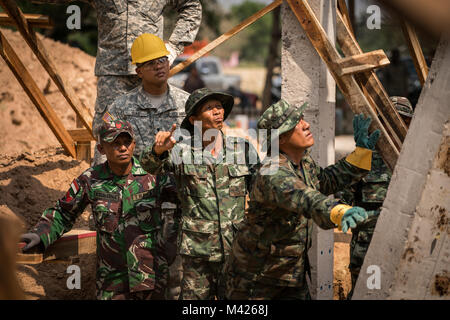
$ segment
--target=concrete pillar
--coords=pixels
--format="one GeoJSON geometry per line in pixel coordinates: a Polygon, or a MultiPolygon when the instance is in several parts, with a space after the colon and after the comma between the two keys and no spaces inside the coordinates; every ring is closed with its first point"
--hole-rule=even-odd
{"type": "Polygon", "coordinates": [[[354,291],[353,299],[450,299],[448,290],[450,281],[449,267],[450,263],[450,230],[449,226],[450,216],[450,155],[449,151],[450,137],[450,41],[442,39],[437,50],[427,79],[416,108],[415,113],[402,148],[373,237],[354,291]]]}
{"type": "MultiPolygon", "coordinates": [[[[312,156],[318,164],[324,167],[334,162],[335,95],[335,84],[325,65],[317,54],[295,16],[287,3],[283,3],[282,8],[282,98],[293,104],[300,105],[305,102],[309,102],[309,107],[305,113],[305,120],[311,124],[311,130],[315,139],[315,144],[312,148],[312,156]]],[[[312,281],[310,289],[313,299],[333,299],[333,247],[334,243],[333,230],[324,231],[315,227],[313,234],[313,246],[309,253],[309,257],[312,269],[312,281]]],[[[335,24],[336,0],[309,0],[308,2],[321,22],[328,34],[333,43],[335,39],[335,24]]]]}

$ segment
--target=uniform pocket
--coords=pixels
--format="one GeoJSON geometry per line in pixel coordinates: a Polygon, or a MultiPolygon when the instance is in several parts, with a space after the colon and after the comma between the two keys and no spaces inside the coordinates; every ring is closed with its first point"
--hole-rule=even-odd
{"type": "Polygon", "coordinates": [[[386,197],[388,186],[389,186],[390,178],[388,174],[384,174],[374,175],[369,174],[369,175],[363,178],[364,183],[361,192],[362,198],[362,202],[377,203],[382,203],[386,197]]]}
{"type": "Polygon", "coordinates": [[[97,203],[93,208],[93,213],[97,229],[101,231],[102,232],[109,233],[113,233],[116,229],[118,225],[117,215],[110,211],[109,211],[106,205],[101,203],[97,203]]]}
{"type": "Polygon", "coordinates": [[[250,173],[248,167],[245,165],[229,165],[228,168],[230,179],[230,186],[229,188],[230,192],[230,196],[238,197],[245,196],[246,194],[246,186],[245,179],[250,173]]]}
{"type": "Polygon", "coordinates": [[[204,165],[200,165],[184,164],[183,166],[185,183],[184,184],[186,187],[186,191],[189,196],[198,197],[207,197],[209,193],[208,190],[207,178],[208,174],[208,168],[204,165]]]}
{"type": "Polygon", "coordinates": [[[218,237],[214,237],[215,231],[219,229],[216,221],[197,219],[193,219],[188,217],[184,217],[182,223],[181,231],[180,254],[192,256],[210,256],[212,251],[219,246],[218,237]]]}

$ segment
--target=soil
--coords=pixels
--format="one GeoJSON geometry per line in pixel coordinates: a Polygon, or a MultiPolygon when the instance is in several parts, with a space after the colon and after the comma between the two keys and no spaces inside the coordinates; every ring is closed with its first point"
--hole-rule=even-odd
{"type": "MultiPolygon", "coordinates": [[[[57,140],[4,61],[0,60],[0,214],[20,217],[24,231],[31,228],[38,220],[44,210],[54,205],[57,199],[64,195],[73,179],[89,167],[88,163],[78,161],[64,154],[57,140]]],[[[69,261],[57,263],[44,263],[37,265],[18,265],[17,270],[17,277],[27,299],[95,299],[95,254],[77,256],[69,261]],[[81,289],[68,290],[66,283],[68,277],[67,266],[75,264],[81,267],[81,289]]],[[[93,110],[96,94],[96,78],[94,74],[95,58],[86,54],[80,50],[43,37],[39,35],[58,69],[64,71],[64,75],[86,106],[93,110]]],[[[75,114],[71,109],[31,51],[18,33],[7,29],[0,29],[15,50],[64,125],[68,129],[75,128],[75,114]]],[[[335,243],[335,273],[334,295],[335,299],[344,298],[349,289],[348,258],[348,244],[335,243]]],[[[89,211],[85,211],[76,221],[74,228],[87,230],[89,211]]]]}

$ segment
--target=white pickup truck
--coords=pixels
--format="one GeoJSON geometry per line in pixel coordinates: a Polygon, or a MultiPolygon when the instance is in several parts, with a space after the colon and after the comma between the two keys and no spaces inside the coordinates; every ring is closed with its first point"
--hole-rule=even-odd
{"type": "MultiPolygon", "coordinates": [[[[224,92],[228,91],[232,88],[236,90],[240,90],[240,84],[241,80],[239,75],[225,75],[223,72],[221,63],[219,58],[214,56],[207,56],[199,59],[194,62],[201,77],[207,87],[212,90],[222,91],[224,92]]],[[[184,83],[188,76],[191,65],[187,67],[180,72],[176,74],[169,79],[169,83],[183,89],[184,83]]],[[[180,56],[182,57],[177,57],[172,66],[173,67],[179,63],[187,59],[187,57],[180,56]]]]}

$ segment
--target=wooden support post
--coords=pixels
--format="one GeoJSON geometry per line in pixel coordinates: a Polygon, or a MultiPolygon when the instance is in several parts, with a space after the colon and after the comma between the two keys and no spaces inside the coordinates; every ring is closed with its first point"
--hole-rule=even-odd
{"type": "Polygon", "coordinates": [[[338,69],[337,74],[340,76],[352,74],[359,73],[367,71],[372,71],[373,69],[383,67],[389,65],[389,60],[383,50],[378,50],[370,52],[356,55],[348,57],[339,59],[337,62],[337,67],[338,69]]]}
{"type": "Polygon", "coordinates": [[[338,0],[338,9],[341,13],[343,17],[344,21],[346,25],[353,35],[354,35],[354,32],[351,20],[347,6],[345,0],[338,0]]]}
{"type": "Polygon", "coordinates": [[[0,30],[0,54],[7,64],[35,106],[67,153],[74,158],[76,154],[73,140],[54,111],[51,107],[43,94],[38,87],[28,71],[23,64],[13,49],[7,41],[2,32],[0,30]]]}
{"type": "Polygon", "coordinates": [[[424,56],[421,48],[420,43],[414,28],[410,23],[403,19],[402,24],[402,29],[407,42],[410,53],[420,82],[423,88],[424,84],[428,75],[429,70],[424,56]]]}
{"type": "Polygon", "coordinates": [[[13,0],[0,0],[0,4],[11,19],[13,20],[22,36],[50,76],[71,107],[80,118],[84,126],[90,133],[92,136],[92,125],[93,117],[90,112],[90,111],[82,102],[68,83],[61,75],[61,74],[53,63],[43,44],[36,35],[36,34],[28,23],[25,17],[13,0]]]}
{"type": "MultiPolygon", "coordinates": [[[[357,82],[363,89],[366,95],[370,97],[369,101],[371,104],[378,112],[394,140],[399,150],[405,137],[408,129],[390,100],[388,95],[374,71],[369,72],[356,74],[355,78],[357,82]]],[[[351,56],[363,53],[359,45],[351,32],[347,27],[342,16],[338,10],[337,15],[337,40],[340,47],[346,56],[351,56]]]]}
{"type": "Polygon", "coordinates": [[[232,37],[253,23],[266,14],[270,12],[276,8],[276,7],[280,6],[283,0],[275,0],[270,4],[257,12],[245,20],[204,47],[196,52],[187,59],[181,63],[180,63],[171,69],[169,75],[170,77],[179,72],[197,60],[204,55],[208,53],[224,42],[232,37]]]}
{"type": "Polygon", "coordinates": [[[372,120],[370,130],[380,129],[381,135],[377,145],[378,149],[389,167],[393,169],[398,158],[399,150],[386,130],[378,118],[378,116],[363,93],[363,92],[352,75],[348,75],[340,77],[337,74],[335,66],[337,61],[341,58],[338,52],[327,37],[325,32],[306,1],[302,0],[286,0],[293,11],[299,22],[305,30],[308,37],[319,55],[327,65],[337,84],[352,109],[354,113],[363,113],[367,116],[371,116],[372,120]]]}
{"type": "MultiPolygon", "coordinates": [[[[75,140],[76,142],[76,158],[77,160],[86,161],[89,165],[91,161],[91,141],[90,137],[85,137],[87,138],[79,140],[75,140]]],[[[77,128],[83,128],[83,124],[78,115],[76,117],[76,124],[77,128]]],[[[87,129],[82,129],[86,132],[87,132],[87,129]]]]}
{"type": "MultiPolygon", "coordinates": [[[[28,25],[32,28],[40,28],[49,29],[53,28],[53,24],[50,20],[48,16],[46,16],[39,14],[24,14],[24,16],[26,20],[28,25]]],[[[0,25],[3,26],[16,26],[15,22],[5,13],[1,11],[0,16],[0,25]]]]}

